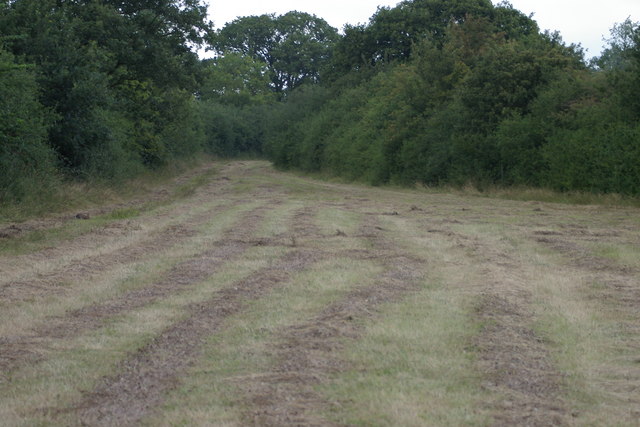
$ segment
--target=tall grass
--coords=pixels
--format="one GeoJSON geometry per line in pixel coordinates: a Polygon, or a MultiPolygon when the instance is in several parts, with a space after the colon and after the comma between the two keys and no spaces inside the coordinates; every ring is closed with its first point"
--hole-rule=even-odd
{"type": "MultiPolygon", "coordinates": [[[[211,159],[208,155],[201,158],[176,161],[157,169],[145,171],[135,177],[128,180],[115,182],[95,179],[84,181],[79,181],[72,178],[62,178],[50,185],[50,183],[42,183],[47,185],[47,191],[34,192],[20,201],[6,201],[0,204],[0,223],[19,222],[38,217],[90,208],[95,209],[106,205],[120,203],[133,198],[146,195],[158,187],[168,183],[174,178],[188,170],[196,167],[211,159]]],[[[185,197],[193,193],[195,189],[206,181],[205,177],[200,176],[178,186],[172,194],[173,198],[185,197]]]]}

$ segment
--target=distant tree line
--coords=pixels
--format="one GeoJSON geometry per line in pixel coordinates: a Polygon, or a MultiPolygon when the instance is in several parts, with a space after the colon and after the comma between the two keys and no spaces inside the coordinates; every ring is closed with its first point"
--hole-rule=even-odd
{"type": "Polygon", "coordinates": [[[34,198],[69,179],[121,181],[181,158],[189,158],[205,152],[220,156],[265,155],[279,167],[325,172],[374,184],[486,184],[544,186],[556,189],[640,194],[640,25],[629,20],[614,26],[608,48],[600,57],[587,64],[580,46],[565,45],[557,33],[541,32],[534,20],[505,3],[495,6],[488,0],[406,0],[392,8],[380,7],[366,25],[346,26],[342,35],[319,17],[300,12],[239,18],[215,32],[201,0],[0,0],[0,204],[34,198]],[[211,59],[200,60],[194,50],[206,46],[215,53],[211,59]]]}

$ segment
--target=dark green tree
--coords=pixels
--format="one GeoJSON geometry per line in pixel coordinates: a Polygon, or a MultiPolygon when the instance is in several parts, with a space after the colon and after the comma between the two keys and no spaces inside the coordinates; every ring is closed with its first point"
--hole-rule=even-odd
{"type": "Polygon", "coordinates": [[[332,75],[368,68],[377,64],[398,61],[405,61],[410,58],[413,46],[425,40],[440,46],[444,43],[447,30],[450,24],[462,24],[469,16],[478,17],[490,17],[493,12],[493,6],[490,0],[404,0],[394,7],[380,7],[372,17],[367,25],[349,26],[345,27],[345,35],[336,47],[335,59],[332,64],[335,69],[332,75]]]}
{"type": "Polygon", "coordinates": [[[339,37],[336,29],[328,25],[326,21],[313,15],[294,11],[280,16],[272,15],[252,16],[239,18],[228,24],[217,33],[213,39],[213,45],[218,54],[236,53],[250,56],[264,63],[269,71],[273,90],[278,93],[292,90],[306,83],[318,83],[322,69],[329,61],[332,47],[339,37]]]}
{"type": "Polygon", "coordinates": [[[166,162],[173,154],[190,152],[199,145],[175,137],[179,128],[185,136],[193,131],[194,120],[183,120],[185,111],[196,112],[191,106],[201,77],[202,66],[192,48],[202,42],[205,35],[212,30],[205,14],[206,10],[199,0],[127,1],[95,0],[60,1],[54,0],[14,0],[0,11],[0,30],[8,49],[18,57],[36,65],[38,83],[41,88],[41,102],[57,113],[59,119],[50,130],[49,140],[69,171],[77,175],[98,175],[108,178],[135,173],[138,165],[154,166],[166,162]]]}
{"type": "Polygon", "coordinates": [[[56,163],[55,155],[47,144],[47,131],[54,117],[38,102],[38,91],[32,67],[16,63],[13,55],[0,49],[0,170],[0,203],[19,201],[31,196],[37,196],[47,192],[56,181],[55,167],[56,163]]]}
{"type": "Polygon", "coordinates": [[[274,99],[274,95],[270,87],[271,80],[265,64],[248,55],[236,53],[228,53],[205,61],[204,79],[198,92],[201,100],[215,100],[221,103],[240,107],[246,105],[266,103],[274,99]]]}
{"type": "Polygon", "coordinates": [[[625,115],[627,120],[640,120],[640,23],[628,19],[623,22],[615,25],[611,30],[611,37],[607,40],[608,46],[603,52],[600,58],[595,59],[595,64],[606,73],[608,79],[614,90],[614,96],[621,107],[620,112],[625,115]]]}

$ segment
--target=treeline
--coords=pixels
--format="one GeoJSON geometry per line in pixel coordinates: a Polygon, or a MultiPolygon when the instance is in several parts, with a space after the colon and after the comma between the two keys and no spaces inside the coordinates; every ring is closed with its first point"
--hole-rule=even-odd
{"type": "Polygon", "coordinates": [[[374,184],[390,183],[439,185],[472,183],[480,187],[487,184],[539,186],[557,189],[640,195],[640,28],[630,20],[615,26],[605,54],[587,64],[580,46],[566,46],[557,33],[541,32],[534,20],[505,3],[494,7],[489,0],[406,0],[391,8],[380,8],[367,25],[349,26],[333,47],[331,62],[321,75],[321,85],[306,86],[290,93],[285,102],[278,106],[266,146],[267,155],[280,167],[325,172],[374,184]]]}
{"type": "Polygon", "coordinates": [[[300,12],[239,18],[215,32],[201,0],[0,0],[0,204],[41,197],[68,179],[122,181],[148,170],[205,153],[221,156],[245,154],[266,155],[279,167],[324,172],[376,184],[488,184],[542,186],[556,189],[640,194],[640,25],[628,20],[614,27],[608,49],[598,59],[586,64],[581,48],[564,44],[558,34],[541,32],[535,21],[505,3],[495,6],[488,0],[406,0],[391,8],[379,8],[366,25],[347,26],[342,35],[319,17],[300,12]],[[212,59],[200,60],[194,50],[206,46],[215,53],[212,59]]]}

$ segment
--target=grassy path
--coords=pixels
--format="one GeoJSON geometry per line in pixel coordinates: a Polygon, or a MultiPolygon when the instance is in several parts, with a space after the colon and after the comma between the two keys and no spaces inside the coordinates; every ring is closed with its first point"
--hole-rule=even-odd
{"type": "Polygon", "coordinates": [[[228,162],[194,170],[145,199],[90,211],[91,219],[82,221],[71,215],[19,225],[1,224],[0,253],[0,417],[5,425],[500,425],[640,425],[640,210],[632,208],[570,206],[336,184],[274,172],[265,162],[228,162]]]}

